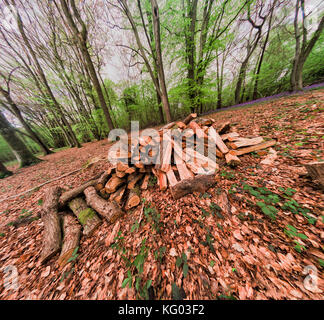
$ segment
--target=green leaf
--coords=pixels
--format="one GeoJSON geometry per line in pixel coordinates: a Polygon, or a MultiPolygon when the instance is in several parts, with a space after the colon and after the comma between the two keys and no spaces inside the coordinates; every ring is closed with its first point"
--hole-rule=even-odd
{"type": "Polygon", "coordinates": [[[186,277],[188,273],[188,264],[186,263],[184,263],[183,268],[183,273],[184,277],[186,277]]]}
{"type": "Polygon", "coordinates": [[[176,266],[179,267],[180,267],[182,263],[182,259],[179,257],[177,257],[176,262],[176,266]]]}
{"type": "Polygon", "coordinates": [[[301,233],[297,233],[296,236],[300,238],[305,240],[309,238],[305,235],[301,233]]]}
{"type": "Polygon", "coordinates": [[[122,288],[125,288],[128,283],[130,280],[130,278],[126,278],[126,280],[125,278],[122,284],[122,288]]]}
{"type": "Polygon", "coordinates": [[[321,267],[324,267],[324,260],[320,259],[318,259],[319,263],[321,267]]]}

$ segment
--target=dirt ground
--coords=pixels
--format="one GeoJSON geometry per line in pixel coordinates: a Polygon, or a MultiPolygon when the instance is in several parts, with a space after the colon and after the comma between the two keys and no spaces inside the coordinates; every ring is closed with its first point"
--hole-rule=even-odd
{"type": "Polygon", "coordinates": [[[41,218],[16,227],[11,223],[29,215],[37,216],[41,209],[42,199],[48,187],[58,185],[65,189],[73,188],[108,168],[107,160],[102,160],[88,167],[89,160],[99,158],[106,159],[109,146],[108,140],[84,144],[81,149],[73,148],[43,157],[44,161],[32,167],[16,170],[14,175],[0,181],[0,299],[133,299],[149,297],[155,299],[173,299],[180,295],[186,299],[324,299],[324,195],[320,188],[306,174],[303,163],[324,160],[324,90],[316,90],[301,95],[282,98],[274,101],[234,110],[227,110],[206,116],[216,119],[219,124],[229,120],[233,129],[243,136],[256,135],[277,139],[276,151],[278,156],[271,165],[259,164],[267,155],[249,154],[240,157],[242,162],[235,169],[221,164],[216,185],[204,194],[191,194],[174,202],[169,191],[160,191],[156,184],[143,193],[144,203],[123,216],[117,224],[109,226],[104,222],[90,238],[81,237],[78,254],[73,261],[62,270],[57,267],[57,256],[42,266],[39,261],[42,244],[43,226],[41,218]],[[50,183],[24,195],[10,198],[40,184],[81,167],[81,171],[50,183]],[[14,290],[5,286],[14,274],[7,273],[13,267],[17,269],[18,289],[14,290]],[[226,214],[218,206],[225,195],[230,200],[230,214],[226,214]],[[141,269],[135,262],[137,256],[142,258],[141,269]],[[260,206],[264,195],[268,206],[260,206]]]}

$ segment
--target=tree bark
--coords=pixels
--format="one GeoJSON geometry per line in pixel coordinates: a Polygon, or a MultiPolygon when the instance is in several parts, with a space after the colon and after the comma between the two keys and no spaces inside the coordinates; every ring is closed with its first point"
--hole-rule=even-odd
{"type": "Polygon", "coordinates": [[[13,174],[13,173],[6,168],[2,163],[1,161],[0,163],[0,179],[4,178],[13,174]]]}
{"type": "Polygon", "coordinates": [[[170,107],[169,103],[167,90],[166,86],[164,69],[163,64],[161,44],[160,30],[159,8],[156,0],[151,0],[151,4],[153,20],[153,26],[155,42],[155,46],[157,62],[156,65],[159,76],[160,86],[162,95],[161,96],[162,103],[163,107],[166,117],[166,122],[171,122],[172,117],[171,116],[170,107]]]}
{"type": "Polygon", "coordinates": [[[69,25],[78,44],[85,62],[85,65],[89,72],[91,79],[93,85],[96,91],[101,107],[103,111],[110,130],[112,130],[114,127],[112,120],[109,113],[108,107],[104,98],[104,95],[94,66],[87,46],[87,29],[85,24],[78,12],[76,8],[74,0],[70,1],[72,7],[73,16],[72,14],[68,5],[65,0],[61,0],[60,3],[68,24],[69,25]],[[74,15],[77,20],[81,25],[82,28],[80,32],[73,18],[74,15]]]}
{"type": "Polygon", "coordinates": [[[23,142],[18,136],[15,130],[6,118],[2,112],[0,112],[0,134],[8,144],[10,148],[16,157],[19,163],[19,166],[22,167],[37,163],[41,161],[41,160],[37,158],[31,153],[27,147],[23,142]]]}
{"type": "Polygon", "coordinates": [[[93,209],[88,207],[86,203],[82,198],[78,197],[79,198],[75,198],[69,202],[69,207],[73,212],[83,227],[83,234],[88,237],[92,235],[93,233],[101,223],[101,220],[93,209]]]}
{"type": "Polygon", "coordinates": [[[299,91],[303,89],[303,79],[302,75],[303,71],[303,67],[308,57],[324,29],[324,16],[322,17],[318,26],[316,30],[309,41],[307,41],[307,37],[308,33],[305,25],[306,21],[305,10],[305,0],[296,0],[295,13],[294,23],[295,39],[296,44],[295,47],[295,54],[292,65],[292,69],[290,79],[291,91],[299,91]],[[299,29],[298,21],[299,9],[302,13],[302,34],[299,29]]]}
{"type": "Polygon", "coordinates": [[[95,210],[110,224],[114,223],[117,219],[123,215],[124,213],[122,210],[115,201],[107,201],[102,198],[99,195],[98,196],[94,187],[89,187],[83,191],[86,197],[86,201],[88,205],[92,207],[95,210]]]}
{"type": "Polygon", "coordinates": [[[12,99],[9,92],[0,87],[0,91],[7,101],[10,106],[10,109],[12,112],[18,119],[23,126],[26,131],[29,135],[40,147],[42,151],[45,155],[53,153],[46,145],[37,134],[33,131],[29,125],[25,120],[22,115],[21,112],[17,106],[12,99]]]}
{"type": "Polygon", "coordinates": [[[41,255],[41,262],[44,263],[57,253],[59,252],[61,244],[61,233],[60,220],[58,214],[58,201],[60,196],[61,190],[59,187],[50,187],[45,194],[44,204],[43,204],[41,216],[44,225],[43,236],[43,243],[41,255]]]}
{"type": "Polygon", "coordinates": [[[63,243],[60,256],[58,260],[58,265],[62,268],[67,264],[69,259],[71,258],[73,253],[79,245],[79,241],[81,232],[81,225],[79,224],[77,219],[70,213],[67,212],[63,214],[63,243]]]}
{"type": "Polygon", "coordinates": [[[189,178],[181,181],[175,185],[171,187],[171,193],[173,197],[175,200],[180,198],[185,195],[190,193],[197,192],[203,193],[215,184],[215,174],[207,175],[202,174],[204,175],[198,175],[192,178],[189,178]]]}
{"type": "MultiPolygon", "coordinates": [[[[30,43],[30,42],[26,34],[24,29],[24,25],[20,15],[17,10],[16,14],[18,29],[22,37],[23,41],[29,52],[36,66],[38,75],[42,82],[46,90],[49,97],[52,101],[56,111],[58,112],[63,123],[67,127],[70,138],[73,145],[77,147],[81,147],[81,146],[76,137],[73,131],[71,126],[66,119],[63,113],[61,106],[56,99],[48,83],[47,79],[43,70],[40,64],[36,54],[30,43]]],[[[9,5],[8,0],[5,0],[6,4],[9,5]]],[[[17,5],[13,2],[14,6],[17,5]]]]}

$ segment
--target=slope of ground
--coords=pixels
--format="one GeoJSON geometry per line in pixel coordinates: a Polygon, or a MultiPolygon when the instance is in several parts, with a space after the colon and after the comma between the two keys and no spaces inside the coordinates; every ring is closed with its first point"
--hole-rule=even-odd
{"type": "Polygon", "coordinates": [[[0,181],[0,199],[13,196],[63,174],[84,166],[82,171],[53,182],[20,197],[0,202],[0,299],[132,299],[141,298],[167,299],[185,297],[189,299],[323,299],[324,285],[323,273],[324,257],[324,199],[322,191],[308,178],[302,165],[307,162],[323,160],[324,130],[324,90],[317,90],[304,94],[244,108],[215,113],[208,116],[216,119],[219,124],[229,120],[233,126],[242,136],[255,134],[277,139],[279,143],[275,146],[278,156],[271,165],[259,164],[266,156],[257,153],[241,156],[242,163],[236,168],[222,167],[217,176],[217,184],[204,194],[192,194],[174,202],[169,192],[161,192],[155,184],[141,196],[145,199],[142,205],[129,212],[115,225],[108,226],[104,223],[89,239],[81,238],[80,247],[70,264],[63,270],[58,270],[55,256],[45,265],[40,265],[39,260],[42,242],[42,221],[38,220],[15,227],[9,223],[30,214],[35,216],[39,213],[41,201],[48,186],[58,185],[66,189],[76,186],[107,168],[107,161],[100,161],[88,167],[84,164],[97,157],[106,157],[109,144],[103,141],[85,144],[82,149],[69,149],[45,157],[43,162],[29,168],[20,169],[12,176],[0,181]],[[8,266],[17,267],[19,290],[7,290],[2,279],[8,279],[8,266]]]}

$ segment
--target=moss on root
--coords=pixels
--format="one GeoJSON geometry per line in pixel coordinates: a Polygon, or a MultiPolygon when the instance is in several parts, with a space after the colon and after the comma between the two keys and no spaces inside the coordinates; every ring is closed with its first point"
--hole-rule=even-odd
{"type": "Polygon", "coordinates": [[[86,225],[88,220],[94,217],[96,213],[95,212],[93,209],[89,208],[82,210],[78,216],[78,219],[82,225],[86,225]]]}

